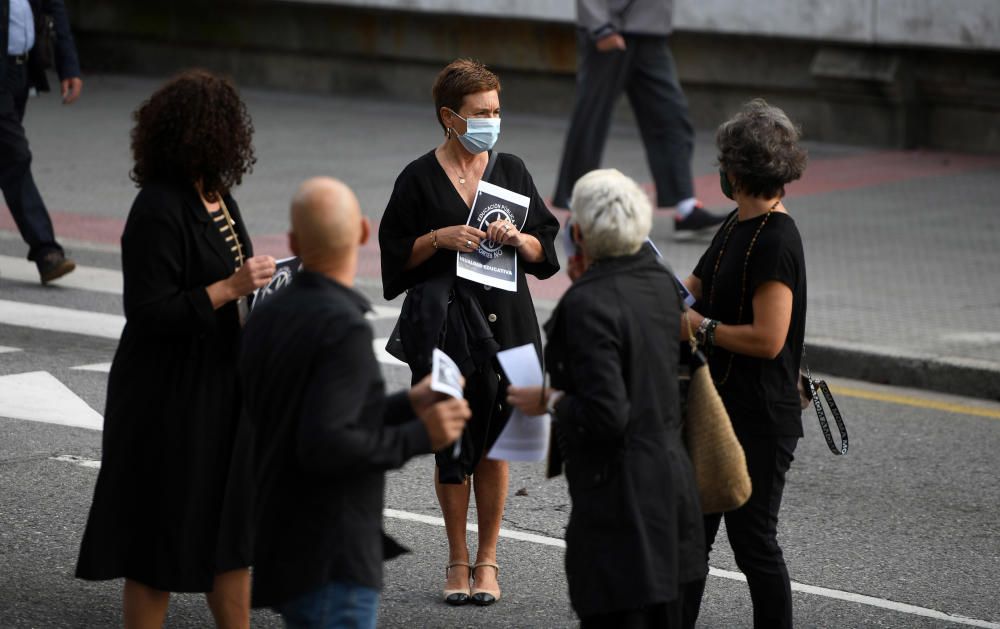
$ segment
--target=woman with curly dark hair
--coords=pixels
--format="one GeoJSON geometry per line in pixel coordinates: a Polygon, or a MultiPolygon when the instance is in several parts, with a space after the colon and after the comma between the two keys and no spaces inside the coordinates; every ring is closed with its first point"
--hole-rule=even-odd
{"type": "MultiPolygon", "coordinates": [[[[711,373],[745,453],[753,490],[748,503],[732,512],[705,516],[706,541],[709,550],[723,518],[737,565],[746,576],[753,604],[754,628],[779,629],[792,627],[792,608],[789,576],[777,538],[777,521],[785,480],[798,439],[803,435],[797,383],[806,322],[806,270],[801,237],[783,202],[786,184],[802,177],[808,156],[799,144],[800,132],[782,110],[756,98],[718,128],[716,137],[721,190],[737,204],[684,284],[698,300],[689,315],[699,341],[708,354],[711,373]]],[[[690,627],[695,622],[705,582],[689,590],[684,609],[690,627]]]]}
{"type": "Polygon", "coordinates": [[[131,139],[134,164],[131,176],[140,189],[130,211],[121,242],[126,323],[109,377],[103,440],[102,465],[80,553],[76,576],[94,581],[124,577],[124,626],[129,627],[162,627],[170,592],[205,592],[218,626],[249,627],[249,494],[252,484],[245,458],[236,450],[239,409],[236,361],[247,295],[270,280],[276,265],[270,256],[254,256],[245,224],[230,191],[253,166],[252,123],[233,83],[203,71],[187,71],[170,80],[136,111],[131,139]]]}

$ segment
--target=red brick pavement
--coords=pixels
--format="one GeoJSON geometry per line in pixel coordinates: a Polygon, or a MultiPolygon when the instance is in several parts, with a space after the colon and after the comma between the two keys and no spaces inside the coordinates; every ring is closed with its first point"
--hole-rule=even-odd
{"type": "MultiPolygon", "coordinates": [[[[983,156],[926,151],[875,151],[842,157],[812,161],[803,179],[788,186],[789,196],[807,196],[867,188],[914,179],[954,175],[959,173],[1000,167],[1000,156],[983,156]]],[[[124,224],[124,219],[84,215],[77,213],[53,211],[51,215],[57,235],[71,240],[104,244],[118,244],[124,224]]],[[[696,193],[706,206],[717,207],[730,203],[719,190],[717,173],[695,178],[696,193]]],[[[545,282],[528,277],[532,294],[541,299],[558,299],[569,283],[565,275],[561,273],[545,282]]],[[[255,251],[283,258],[289,254],[286,234],[254,235],[255,251]]],[[[373,238],[360,252],[359,275],[366,278],[380,277],[380,263],[377,239],[373,238]]],[[[0,212],[0,230],[16,232],[16,227],[8,211],[0,212]]],[[[565,217],[565,211],[554,210],[561,222],[565,217]]],[[[652,193],[652,183],[644,187],[652,193]]]]}

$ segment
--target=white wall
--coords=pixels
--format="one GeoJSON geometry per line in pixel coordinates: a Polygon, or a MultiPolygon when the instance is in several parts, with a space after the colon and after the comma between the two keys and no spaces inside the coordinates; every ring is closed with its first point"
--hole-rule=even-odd
{"type": "MultiPolygon", "coordinates": [[[[774,36],[875,44],[941,47],[974,50],[1000,50],[1000,0],[676,0],[675,23],[679,30],[774,36]]],[[[358,6],[362,7],[570,22],[575,18],[575,0],[296,0],[301,2],[358,6]]]]}

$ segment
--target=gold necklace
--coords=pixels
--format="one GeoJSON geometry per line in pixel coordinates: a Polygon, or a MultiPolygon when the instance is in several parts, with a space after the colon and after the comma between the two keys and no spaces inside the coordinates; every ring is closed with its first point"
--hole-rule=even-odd
{"type": "MultiPolygon", "coordinates": [[[[464,172],[460,172],[456,166],[451,163],[450,157],[447,161],[449,162],[448,166],[452,170],[454,175],[458,180],[459,184],[464,186],[466,183],[466,176],[464,172]]],[[[474,164],[472,166],[474,169],[474,164]]]]}
{"type": "MultiPolygon", "coordinates": [[[[751,253],[761,231],[767,222],[770,216],[780,203],[780,197],[768,210],[753,236],[748,246],[744,259],[741,283],[741,292],[738,304],[738,313],[735,325],[739,325],[742,318],[744,299],[745,301],[747,272],[751,253]]],[[[731,234],[738,220],[738,213],[729,223],[728,227],[714,265],[711,287],[709,293],[709,312],[714,311],[714,299],[718,270],[731,234]]],[[[723,385],[728,379],[732,366],[735,353],[730,351],[729,360],[722,378],[717,381],[717,386],[723,385]]]]}

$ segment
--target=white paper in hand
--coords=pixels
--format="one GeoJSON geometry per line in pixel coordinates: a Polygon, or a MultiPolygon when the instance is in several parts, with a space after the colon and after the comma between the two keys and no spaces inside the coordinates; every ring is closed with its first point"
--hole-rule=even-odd
{"type": "MultiPolygon", "coordinates": [[[[515,409],[503,430],[489,453],[487,458],[512,461],[535,462],[543,461],[547,454],[551,428],[551,417],[547,414],[536,416],[527,416],[515,409]]],[[[499,352],[497,358],[511,384],[518,387],[541,386],[545,383],[535,346],[530,343],[522,346],[499,352]]]]}
{"type": "Polygon", "coordinates": [[[432,377],[430,389],[458,399],[464,399],[461,378],[461,373],[456,363],[445,353],[438,348],[434,348],[432,356],[432,377]]]}

